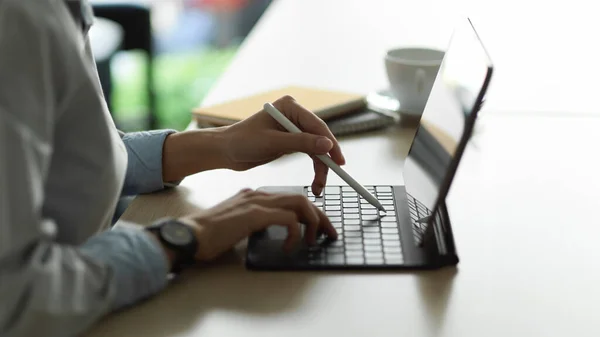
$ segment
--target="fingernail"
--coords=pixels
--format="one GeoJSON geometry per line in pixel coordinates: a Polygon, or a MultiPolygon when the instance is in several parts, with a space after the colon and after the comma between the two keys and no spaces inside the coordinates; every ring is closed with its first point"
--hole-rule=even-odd
{"type": "Polygon", "coordinates": [[[333,146],[333,144],[331,140],[325,137],[319,137],[316,143],[316,151],[319,152],[328,152],[333,146]]]}
{"type": "Polygon", "coordinates": [[[315,194],[315,196],[320,196],[322,192],[323,188],[323,186],[321,185],[317,185],[313,191],[313,194],[315,194]]]}

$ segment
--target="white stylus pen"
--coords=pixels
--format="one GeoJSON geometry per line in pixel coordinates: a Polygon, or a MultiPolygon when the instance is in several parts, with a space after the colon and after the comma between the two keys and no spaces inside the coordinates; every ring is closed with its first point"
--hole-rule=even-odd
{"type": "MultiPolygon", "coordinates": [[[[320,160],[331,169],[360,195],[372,205],[380,210],[385,212],[385,209],[381,203],[364,187],[354,179],[338,165],[327,155],[316,155],[320,160]]],[[[287,130],[292,133],[301,133],[302,131],[295,125],[276,108],[270,103],[265,103],[264,106],[265,111],[287,130]]]]}

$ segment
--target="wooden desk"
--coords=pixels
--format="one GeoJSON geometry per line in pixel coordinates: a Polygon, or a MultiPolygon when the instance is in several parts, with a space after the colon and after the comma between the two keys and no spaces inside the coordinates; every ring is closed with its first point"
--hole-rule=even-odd
{"type": "MultiPolygon", "coordinates": [[[[117,336],[297,336],[318,335],[361,336],[599,336],[600,332],[597,316],[600,300],[600,269],[595,266],[600,257],[598,220],[594,213],[600,206],[600,160],[596,148],[600,141],[600,118],[488,116],[478,125],[479,133],[469,145],[449,198],[458,250],[461,261],[456,269],[414,273],[327,272],[270,273],[250,272],[243,267],[243,246],[210,266],[191,271],[157,297],[129,310],[111,315],[98,324],[86,337],[117,336]]],[[[310,161],[302,155],[293,155],[266,166],[244,173],[221,171],[206,172],[186,179],[180,188],[162,193],[138,197],[124,215],[125,219],[146,223],[157,217],[210,206],[245,186],[255,187],[271,184],[305,184],[310,182],[310,161]]],[[[402,181],[401,168],[411,130],[399,129],[341,141],[348,160],[348,170],[364,183],[398,183],[402,181]]],[[[331,174],[330,183],[340,183],[339,178],[331,174]]]]}
{"type": "MultiPolygon", "coordinates": [[[[541,90],[519,92],[535,80],[536,71],[523,73],[524,81],[506,81],[520,69],[538,69],[536,64],[527,64],[511,70],[518,60],[505,52],[505,60],[514,62],[497,70],[498,80],[473,139],[469,145],[449,197],[460,263],[458,267],[431,272],[409,273],[329,272],[268,273],[250,272],[243,268],[243,242],[237,250],[209,266],[190,271],[163,293],[134,308],[106,317],[86,337],[123,336],[165,337],[196,336],[395,336],[600,336],[600,325],[596,318],[600,304],[600,270],[595,266],[600,258],[600,229],[594,211],[600,208],[600,157],[598,153],[600,117],[551,117],[530,112],[592,112],[595,102],[584,96],[567,111],[559,100],[551,106],[543,95],[545,89],[548,98],[573,97],[574,91],[557,94],[563,83],[535,81],[541,90]]],[[[278,0],[252,33],[229,70],[205,102],[209,104],[289,82],[352,90],[360,92],[385,84],[382,61],[383,47],[405,42],[445,43],[446,31],[432,22],[442,23],[445,15],[429,16],[425,7],[435,3],[448,11],[454,7],[438,1],[391,1],[278,0]],[[381,48],[358,51],[356,47],[368,42],[381,48]],[[368,19],[383,25],[363,25],[360,29],[352,28],[368,19]],[[418,39],[407,33],[428,27],[418,39]],[[384,38],[375,31],[395,33],[384,38]]],[[[293,155],[248,172],[212,171],[188,177],[178,189],[138,197],[122,218],[144,224],[164,215],[176,215],[213,205],[242,188],[276,184],[309,184],[312,176],[310,159],[303,155],[293,155]]],[[[340,140],[348,162],[346,169],[364,184],[402,184],[402,165],[414,130],[401,127],[340,140]]],[[[505,2],[494,4],[485,1],[501,17],[516,8],[527,10],[525,2],[516,7],[505,2]]],[[[502,24],[510,38],[517,36],[506,21],[502,24]]],[[[523,25],[526,15],[516,18],[512,15],[510,23],[523,25]]],[[[331,184],[342,183],[333,173],[328,177],[331,184]]],[[[565,76],[568,80],[578,79],[579,73],[565,76]]],[[[482,29],[488,35],[497,33],[492,29],[482,29]]],[[[502,20],[486,17],[493,24],[502,20]]],[[[550,19],[539,16],[542,25],[550,19]]],[[[557,72],[566,75],[562,67],[557,72]]]]}

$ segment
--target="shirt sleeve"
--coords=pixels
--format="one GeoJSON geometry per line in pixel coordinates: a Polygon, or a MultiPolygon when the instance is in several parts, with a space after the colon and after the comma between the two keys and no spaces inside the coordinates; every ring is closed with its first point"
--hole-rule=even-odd
{"type": "Polygon", "coordinates": [[[57,33],[63,26],[68,14],[60,2],[42,1],[0,0],[0,137],[0,337],[29,336],[77,336],[110,310],[123,307],[147,297],[166,286],[168,263],[158,243],[144,231],[137,228],[120,228],[96,235],[80,246],[60,244],[55,239],[59,225],[52,219],[43,216],[44,188],[48,168],[52,160],[54,124],[57,109],[67,98],[69,85],[91,85],[82,79],[77,83],[67,82],[68,62],[75,62],[81,55],[68,49],[63,35],[57,33]],[[48,22],[40,19],[49,18],[48,22]]]}
{"type": "Polygon", "coordinates": [[[127,150],[128,156],[128,164],[122,195],[131,195],[154,192],[169,187],[177,185],[181,181],[167,182],[163,182],[162,167],[163,147],[166,137],[170,134],[176,132],[173,130],[155,130],[151,131],[146,131],[121,134],[122,138],[127,150]]]}

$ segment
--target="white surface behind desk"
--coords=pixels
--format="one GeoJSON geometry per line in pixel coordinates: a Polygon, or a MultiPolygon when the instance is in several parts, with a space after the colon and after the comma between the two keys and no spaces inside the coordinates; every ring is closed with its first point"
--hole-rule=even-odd
{"type": "Polygon", "coordinates": [[[472,18],[496,66],[496,71],[485,109],[498,113],[544,112],[572,114],[600,114],[597,92],[600,68],[595,66],[600,50],[597,34],[600,30],[600,23],[594,1],[576,0],[565,1],[547,0],[276,0],[244,43],[230,67],[203,103],[211,104],[291,83],[364,93],[387,86],[383,58],[387,49],[405,45],[420,45],[445,49],[457,19],[466,14],[472,18]]]}

